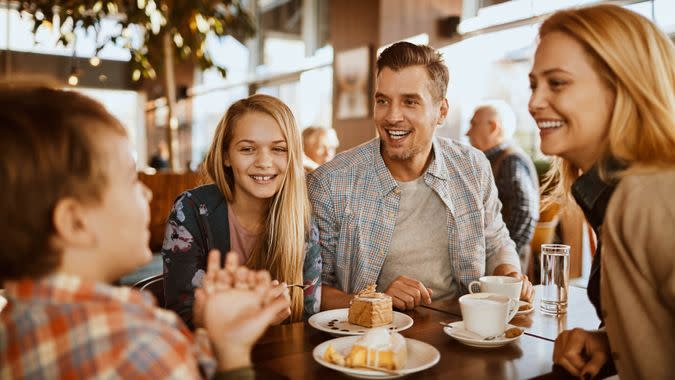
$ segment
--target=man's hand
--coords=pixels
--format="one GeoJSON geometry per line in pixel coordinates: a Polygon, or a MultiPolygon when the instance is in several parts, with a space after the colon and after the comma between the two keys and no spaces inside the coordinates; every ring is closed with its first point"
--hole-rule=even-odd
{"type": "Polygon", "coordinates": [[[604,331],[588,331],[576,328],[577,329],[563,331],[558,337],[555,342],[553,357],[553,363],[561,366],[574,376],[582,378],[590,378],[595,377],[609,358],[611,353],[607,336],[604,331]]]}
{"type": "Polygon", "coordinates": [[[493,275],[498,276],[508,276],[521,279],[522,283],[520,299],[528,302],[532,302],[534,295],[534,288],[526,275],[521,274],[517,267],[509,264],[502,264],[494,268],[493,275]]]}
{"type": "Polygon", "coordinates": [[[401,275],[392,282],[384,293],[392,296],[393,306],[402,310],[411,310],[418,306],[423,302],[427,304],[431,303],[432,290],[426,287],[419,281],[409,277],[401,275]]]}
{"type": "Polygon", "coordinates": [[[518,272],[511,272],[505,275],[508,276],[521,279],[522,283],[520,299],[527,302],[532,302],[534,295],[534,288],[527,275],[522,274],[518,272]]]}

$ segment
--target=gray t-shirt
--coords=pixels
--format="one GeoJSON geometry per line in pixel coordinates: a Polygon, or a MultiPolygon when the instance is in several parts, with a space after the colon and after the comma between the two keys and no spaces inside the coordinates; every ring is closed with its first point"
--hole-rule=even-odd
{"type": "Polygon", "coordinates": [[[433,290],[432,300],[452,297],[457,294],[457,287],[453,282],[450,265],[447,214],[446,207],[442,200],[430,187],[425,184],[423,175],[415,180],[408,182],[398,182],[401,197],[393,237],[389,251],[386,257],[377,282],[377,290],[383,292],[400,274],[419,280],[428,288],[433,290]]]}

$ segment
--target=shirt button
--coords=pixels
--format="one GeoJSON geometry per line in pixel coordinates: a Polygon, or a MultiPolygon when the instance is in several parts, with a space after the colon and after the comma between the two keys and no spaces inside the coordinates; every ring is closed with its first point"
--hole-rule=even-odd
{"type": "Polygon", "coordinates": [[[391,219],[395,218],[395,213],[393,212],[389,212],[389,218],[391,218],[391,219]]]}
{"type": "Polygon", "coordinates": [[[400,195],[401,193],[401,192],[400,188],[396,188],[395,187],[394,192],[396,195],[400,195]]]}

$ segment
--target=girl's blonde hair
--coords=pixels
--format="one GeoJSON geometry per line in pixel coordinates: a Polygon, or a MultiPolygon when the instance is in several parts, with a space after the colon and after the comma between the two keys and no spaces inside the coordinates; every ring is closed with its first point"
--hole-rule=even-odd
{"type": "MultiPolygon", "coordinates": [[[[288,165],[279,190],[274,196],[269,207],[262,239],[254,251],[246,264],[249,268],[269,270],[274,279],[291,284],[303,284],[303,269],[305,240],[309,230],[310,210],[302,164],[302,147],[299,130],[291,110],[280,100],[268,95],[257,94],[236,102],[231,106],[218,124],[213,141],[204,163],[204,169],[229,202],[233,201],[234,179],[232,169],[224,165],[225,156],[233,137],[233,131],[238,120],[244,115],[251,112],[263,113],[273,118],[279,126],[286,140],[288,151],[288,165]]],[[[298,289],[292,292],[291,303],[291,321],[301,321],[303,317],[303,293],[298,289]]]]}
{"type": "MultiPolygon", "coordinates": [[[[657,169],[675,165],[675,51],[671,40],[651,22],[641,15],[614,5],[605,4],[590,7],[556,12],[543,23],[539,32],[540,39],[552,32],[562,32],[575,39],[584,47],[597,71],[615,95],[615,99],[608,130],[608,137],[603,155],[597,163],[603,178],[608,175],[606,166],[610,159],[617,160],[627,168],[617,175],[657,169]]],[[[557,202],[568,205],[571,200],[571,185],[580,174],[580,170],[568,161],[557,156],[548,172],[543,192],[548,194],[544,206],[557,202]]]]}

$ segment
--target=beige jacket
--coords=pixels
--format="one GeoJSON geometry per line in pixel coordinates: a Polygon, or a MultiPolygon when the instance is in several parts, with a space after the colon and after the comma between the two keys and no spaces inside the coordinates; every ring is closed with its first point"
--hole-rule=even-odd
{"type": "Polygon", "coordinates": [[[613,356],[621,379],[672,379],[675,374],[675,169],[651,174],[629,176],[621,180],[609,204],[602,233],[603,249],[602,259],[601,288],[606,327],[613,356]]]}

